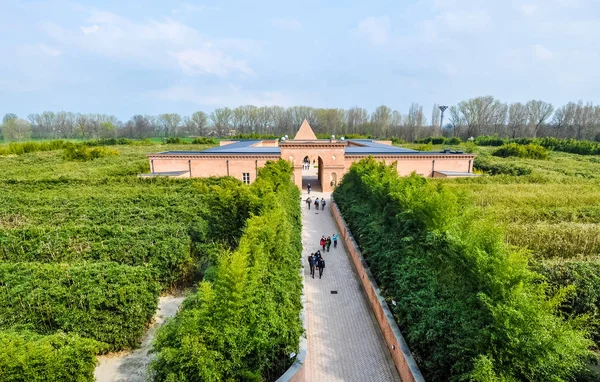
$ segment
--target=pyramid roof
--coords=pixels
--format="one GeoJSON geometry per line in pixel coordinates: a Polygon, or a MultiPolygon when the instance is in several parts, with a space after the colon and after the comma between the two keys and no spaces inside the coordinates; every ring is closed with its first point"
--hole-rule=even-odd
{"type": "Polygon", "coordinates": [[[306,119],[305,119],[300,127],[300,128],[294,138],[296,140],[317,140],[317,138],[309,124],[306,119]]]}

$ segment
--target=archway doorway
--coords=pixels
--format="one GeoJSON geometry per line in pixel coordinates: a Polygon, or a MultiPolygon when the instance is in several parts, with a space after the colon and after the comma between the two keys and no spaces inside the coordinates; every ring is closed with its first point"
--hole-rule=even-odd
{"type": "Polygon", "coordinates": [[[321,186],[323,163],[322,159],[320,157],[311,161],[309,156],[306,156],[302,163],[308,163],[307,168],[303,166],[302,175],[302,189],[306,191],[309,183],[311,186],[311,191],[320,192],[322,191],[322,186],[321,186]],[[304,162],[305,159],[309,162],[304,162]]]}

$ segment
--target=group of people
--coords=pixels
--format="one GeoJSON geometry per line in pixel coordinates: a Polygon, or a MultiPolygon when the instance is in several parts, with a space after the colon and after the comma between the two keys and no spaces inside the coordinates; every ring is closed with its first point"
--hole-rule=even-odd
{"type": "Polygon", "coordinates": [[[325,238],[324,234],[320,240],[320,246],[322,247],[323,251],[325,251],[329,252],[332,241],[334,245],[334,249],[338,247],[337,246],[338,234],[334,234],[330,237],[325,238]]]}
{"type": "Polygon", "coordinates": [[[320,251],[319,250],[315,253],[311,253],[308,259],[309,264],[310,268],[310,274],[314,280],[315,268],[317,268],[319,273],[319,278],[322,278],[323,271],[325,267],[325,261],[322,256],[320,251]]]}
{"type": "Polygon", "coordinates": [[[309,170],[310,168],[310,162],[303,162],[303,170],[309,170]]]}
{"type": "MultiPolygon", "coordinates": [[[[323,271],[325,267],[325,261],[321,253],[321,250],[317,250],[316,253],[311,253],[308,258],[308,262],[310,267],[310,274],[314,279],[315,267],[319,273],[319,278],[322,278],[323,271]]],[[[329,252],[332,242],[335,248],[337,248],[338,234],[334,234],[326,238],[324,234],[320,240],[320,245],[322,248],[323,252],[329,252]]]]}
{"type": "MultiPolygon", "coordinates": [[[[319,199],[318,197],[317,197],[314,202],[315,209],[318,210],[319,210],[319,206],[321,206],[321,210],[325,210],[324,209],[326,205],[326,202],[324,198],[319,199]]],[[[311,209],[311,204],[313,204],[312,200],[309,196],[306,200],[307,205],[309,210],[311,209]]]]}

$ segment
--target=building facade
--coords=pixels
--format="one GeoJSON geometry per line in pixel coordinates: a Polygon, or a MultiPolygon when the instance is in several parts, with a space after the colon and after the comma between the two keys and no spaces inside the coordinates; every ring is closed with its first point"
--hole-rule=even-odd
{"type": "Polygon", "coordinates": [[[475,155],[455,151],[445,150],[441,152],[424,152],[393,146],[390,141],[343,139],[317,139],[306,119],[293,139],[267,140],[220,141],[220,146],[202,151],[173,151],[149,154],[151,173],[143,176],[193,177],[232,176],[250,184],[256,177],[259,169],[268,161],[282,159],[289,161],[294,169],[294,182],[302,189],[309,181],[314,189],[330,192],[354,162],[370,156],[389,165],[393,164],[400,175],[408,175],[413,172],[426,177],[448,177],[471,176],[475,155]]]}

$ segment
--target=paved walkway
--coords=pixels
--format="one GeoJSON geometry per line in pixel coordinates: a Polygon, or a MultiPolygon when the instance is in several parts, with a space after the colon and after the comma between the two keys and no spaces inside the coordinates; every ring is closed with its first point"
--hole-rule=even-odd
{"type": "Polygon", "coordinates": [[[400,381],[400,380],[378,325],[371,310],[342,241],[338,239],[338,246],[335,250],[332,243],[330,251],[323,254],[326,264],[322,280],[318,278],[318,272],[314,280],[310,275],[307,259],[310,253],[319,249],[319,241],[322,235],[329,236],[338,231],[330,211],[330,193],[310,192],[311,199],[324,197],[328,203],[324,211],[315,211],[314,204],[309,211],[306,205],[307,194],[304,190],[302,194],[303,230],[303,256],[306,296],[308,355],[305,365],[306,381],[316,382],[345,381],[400,381]],[[337,290],[337,294],[330,293],[337,290]]]}

